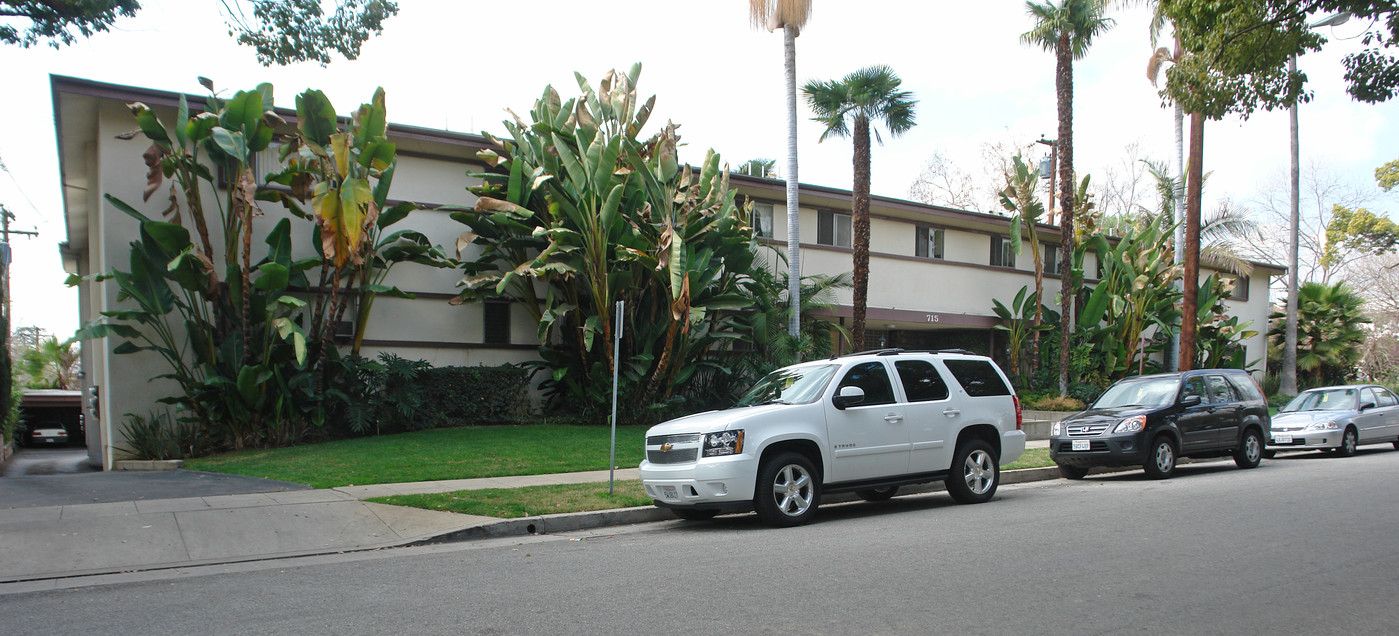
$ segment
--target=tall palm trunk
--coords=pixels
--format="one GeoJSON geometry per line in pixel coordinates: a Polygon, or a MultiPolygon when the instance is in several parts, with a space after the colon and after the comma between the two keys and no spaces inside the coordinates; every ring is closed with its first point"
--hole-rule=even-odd
{"type": "Polygon", "coordinates": [[[1190,147],[1189,170],[1186,183],[1187,195],[1185,218],[1185,229],[1183,291],[1180,348],[1180,369],[1184,371],[1193,369],[1195,354],[1197,323],[1199,254],[1203,146],[1204,115],[1192,113],[1190,123],[1190,147]]]}
{"type": "MultiPolygon", "coordinates": [[[[789,312],[788,334],[795,339],[800,335],[801,279],[797,134],[797,106],[795,56],[795,40],[797,28],[784,28],[784,78],[786,83],[788,136],[787,140],[786,195],[789,270],[788,274],[789,312]]],[[[796,347],[796,358],[800,362],[800,347],[796,347]]]]}
{"type": "MultiPolygon", "coordinates": [[[[1290,156],[1290,180],[1288,275],[1285,314],[1284,342],[1281,377],[1279,393],[1293,395],[1298,394],[1297,371],[1298,273],[1300,210],[1300,184],[1298,107],[1295,103],[1289,107],[1290,156]]],[[[1289,59],[1289,72],[1296,72],[1296,55],[1289,59]]]]}
{"type": "Polygon", "coordinates": [[[869,249],[870,237],[869,200],[871,160],[869,119],[857,116],[854,121],[853,142],[854,150],[853,159],[854,181],[852,189],[852,232],[853,262],[852,270],[853,286],[853,322],[852,329],[855,351],[865,350],[865,333],[869,272],[869,249]]]}
{"type": "Polygon", "coordinates": [[[1069,32],[1060,35],[1056,51],[1056,82],[1058,129],[1057,149],[1059,154],[1059,178],[1061,209],[1061,239],[1066,264],[1061,273],[1061,325],[1059,389],[1061,395],[1068,395],[1068,386],[1070,353],[1074,323],[1072,312],[1075,289],[1071,264],[1071,256],[1074,250],[1074,197],[1072,125],[1072,100],[1073,96],[1072,61],[1069,32]]]}
{"type": "Polygon", "coordinates": [[[1032,221],[1029,225],[1031,230],[1031,247],[1034,264],[1035,276],[1035,311],[1032,321],[1032,327],[1037,329],[1031,334],[1030,361],[1030,374],[1034,375],[1038,371],[1040,360],[1040,333],[1037,328],[1042,324],[1043,292],[1043,265],[1038,238],[1037,224],[1032,221]]]}
{"type": "MultiPolygon", "coordinates": [[[[1183,107],[1177,102],[1174,107],[1174,126],[1176,149],[1176,177],[1173,188],[1175,198],[1172,221],[1175,225],[1174,236],[1173,262],[1178,265],[1183,264],[1185,235],[1185,228],[1183,224],[1185,199],[1184,192],[1186,178],[1185,174],[1184,113],[1183,107]]],[[[1180,335],[1178,331],[1172,335],[1169,357],[1169,370],[1180,370],[1180,352],[1179,343],[1180,335]]],[[[1183,292],[1183,286],[1178,279],[1177,285],[1183,292]]]]}

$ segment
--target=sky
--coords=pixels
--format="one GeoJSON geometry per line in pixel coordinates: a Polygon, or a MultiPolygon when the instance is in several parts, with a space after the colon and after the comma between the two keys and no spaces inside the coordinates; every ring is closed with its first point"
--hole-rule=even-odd
{"type": "MultiPolygon", "coordinates": [[[[370,98],[376,86],[385,87],[390,122],[455,131],[503,133],[507,107],[523,114],[550,83],[566,98],[578,94],[576,71],[595,84],[608,71],[643,63],[638,91],[658,98],[647,133],[669,120],[681,125],[681,159],[697,163],[711,147],[733,165],[761,156],[785,164],[786,140],[781,34],[750,27],[747,0],[712,0],[701,3],[666,0],[400,0],[400,13],[386,22],[384,34],[367,42],[357,60],[263,68],[251,48],[239,47],[227,33],[217,0],[145,0],[137,18],[119,20],[114,29],[61,49],[0,47],[8,95],[0,103],[0,201],[18,217],[10,229],[38,231],[38,238],[12,237],[12,328],[35,325],[66,338],[79,326],[76,293],[65,286],[57,245],[65,238],[49,76],[54,74],[160,90],[205,94],[195,78],[202,75],[231,92],[273,82],[278,106],[294,107],[294,95],[308,88],[323,89],[342,115],[370,98]]],[[[797,81],[836,79],[870,65],[890,65],[917,99],[916,128],[873,148],[872,193],[907,199],[910,186],[934,152],[975,176],[983,176],[982,148],[989,143],[1025,144],[1056,131],[1053,55],[1018,40],[1033,25],[1021,0],[816,0],[810,22],[797,40],[797,81]]],[[[1121,170],[1133,145],[1139,158],[1174,161],[1174,123],[1144,71],[1152,50],[1144,9],[1112,9],[1116,23],[1075,65],[1074,167],[1079,175],[1121,170]]],[[[1299,60],[1315,99],[1299,108],[1302,161],[1369,193],[1372,211],[1388,214],[1399,205],[1399,196],[1380,194],[1373,184],[1373,169],[1399,156],[1399,100],[1378,106],[1354,102],[1345,94],[1340,59],[1357,48],[1366,24],[1353,22],[1321,31],[1331,41],[1324,50],[1299,60]]],[[[1206,210],[1218,199],[1248,202],[1283,183],[1288,167],[1287,114],[1260,112],[1248,119],[1228,118],[1205,128],[1206,210]]],[[[798,109],[799,177],[803,183],[847,189],[851,187],[851,142],[841,138],[818,143],[821,129],[803,103],[798,109]]]]}

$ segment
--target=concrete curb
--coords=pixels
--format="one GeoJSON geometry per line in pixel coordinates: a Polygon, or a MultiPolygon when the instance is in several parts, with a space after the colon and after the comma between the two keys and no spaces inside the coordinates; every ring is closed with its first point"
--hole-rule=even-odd
{"type": "Polygon", "coordinates": [[[125,471],[154,471],[173,470],[182,468],[184,464],[184,460],[118,460],[114,462],[114,470],[125,471]]]}

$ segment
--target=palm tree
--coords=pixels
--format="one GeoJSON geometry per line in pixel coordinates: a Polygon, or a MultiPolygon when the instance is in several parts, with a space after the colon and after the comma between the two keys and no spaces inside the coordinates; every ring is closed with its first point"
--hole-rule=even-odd
{"type": "MultiPolygon", "coordinates": [[[[1052,0],[1047,0],[1044,4],[1027,1],[1027,10],[1035,20],[1035,26],[1021,36],[1022,43],[1039,45],[1046,50],[1055,52],[1056,61],[1056,87],[1058,126],[1057,146],[1059,174],[1062,248],[1066,256],[1074,251],[1074,204],[1075,184],[1073,180],[1072,104],[1073,94],[1072,62],[1085,56],[1093,38],[1111,28],[1116,21],[1103,16],[1107,0],[1062,0],[1057,4],[1052,0]]],[[[1069,355],[1071,348],[1073,283],[1071,274],[1061,277],[1061,334],[1059,387],[1061,395],[1067,395],[1068,385],[1069,355]]]]}
{"type": "Polygon", "coordinates": [[[29,388],[71,389],[77,385],[76,377],[79,359],[79,346],[76,340],[59,341],[56,337],[50,336],[39,340],[33,348],[26,349],[20,354],[19,367],[30,378],[28,382],[29,388]]]}
{"type": "Polygon", "coordinates": [[[755,158],[742,163],[738,167],[733,169],[733,173],[749,176],[764,178],[775,178],[776,172],[776,160],[761,158],[755,158]]]}
{"type": "MultiPolygon", "coordinates": [[[[1364,341],[1365,334],[1359,325],[1372,322],[1362,315],[1363,300],[1342,282],[1331,284],[1308,282],[1299,287],[1297,322],[1297,366],[1299,370],[1309,372],[1314,386],[1343,382],[1353,372],[1360,356],[1360,346],[1364,341]]],[[[1268,334],[1277,342],[1285,337],[1285,322],[1278,320],[1286,317],[1284,312],[1274,312],[1270,317],[1273,325],[1268,334]]]]}
{"type": "MultiPolygon", "coordinates": [[[[1042,304],[1038,300],[1043,297],[1043,264],[1038,233],[1038,226],[1046,208],[1035,195],[1039,179],[1038,170],[1032,169],[1018,152],[1013,158],[1012,169],[1005,174],[1006,186],[1000,193],[1001,206],[1012,214],[1010,235],[1012,251],[1018,255],[1022,249],[1022,233],[1028,233],[1034,268],[1034,314],[1030,324],[1031,340],[1031,375],[1035,372],[1039,362],[1039,327],[1042,322],[1042,304]]],[[[1013,363],[1012,367],[1019,373],[1019,367],[1013,363]]],[[[1066,260],[1061,256],[1060,264],[1066,260]]]]}
{"type": "MultiPolygon", "coordinates": [[[[1175,241],[1176,247],[1174,260],[1177,265],[1182,264],[1185,224],[1180,222],[1183,218],[1185,173],[1184,154],[1184,109],[1178,101],[1174,106],[1173,113],[1176,154],[1175,177],[1173,181],[1171,217],[1173,223],[1177,223],[1175,233],[1175,241]]],[[[1173,37],[1174,48],[1158,47],[1148,61],[1147,75],[1153,86],[1157,86],[1160,73],[1167,63],[1176,65],[1184,58],[1184,50],[1178,38],[1173,37]]],[[[1161,10],[1160,3],[1153,0],[1150,27],[1151,44],[1155,47],[1167,21],[1161,10]]],[[[1169,355],[1169,366],[1172,371],[1179,368],[1179,339],[1178,332],[1172,336],[1172,344],[1169,355]]]]}
{"type": "MultiPolygon", "coordinates": [[[[1201,219],[1199,264],[1213,269],[1229,272],[1239,276],[1249,276],[1254,266],[1239,251],[1237,246],[1244,242],[1255,242],[1261,238],[1259,228],[1247,209],[1236,206],[1225,199],[1215,211],[1201,219]]],[[[1176,255],[1174,259],[1178,266],[1180,262],[1181,242],[1179,216],[1172,214],[1179,202],[1178,196],[1182,191],[1180,179],[1169,174],[1164,163],[1146,161],[1149,172],[1155,180],[1161,206],[1154,217],[1164,229],[1173,225],[1176,231],[1173,245],[1176,255]]],[[[1202,174],[1202,183],[1207,181],[1212,173],[1202,174]]]]}
{"type": "Polygon", "coordinates": [[[789,296],[790,315],[788,327],[789,334],[793,337],[800,336],[800,270],[800,245],[798,197],[797,118],[795,55],[795,39],[810,17],[812,0],[750,0],[750,24],[756,28],[765,28],[770,31],[781,28],[784,32],[784,74],[787,102],[787,163],[785,173],[788,232],[789,296]]]}
{"type": "MultiPolygon", "coordinates": [[[[870,226],[869,213],[870,165],[870,134],[872,122],[884,124],[891,136],[898,137],[915,125],[915,101],[911,92],[898,90],[902,81],[889,66],[880,65],[865,68],[850,74],[841,80],[820,81],[812,79],[802,89],[814,114],[813,120],[826,126],[818,141],[832,137],[852,137],[854,149],[854,176],[852,190],[853,303],[854,311],[852,330],[855,350],[863,350],[868,287],[870,226]]],[[[876,140],[883,142],[876,129],[876,140]]]]}

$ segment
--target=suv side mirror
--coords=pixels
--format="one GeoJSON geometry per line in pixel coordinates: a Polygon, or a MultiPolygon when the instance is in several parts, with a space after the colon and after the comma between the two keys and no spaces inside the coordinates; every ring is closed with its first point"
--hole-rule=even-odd
{"type": "Polygon", "coordinates": [[[1190,407],[1196,406],[1202,403],[1202,398],[1198,395],[1188,395],[1180,399],[1181,406],[1190,407]]]}
{"type": "Polygon", "coordinates": [[[854,386],[846,386],[840,388],[837,395],[832,398],[832,404],[836,409],[843,410],[849,406],[856,405],[864,401],[865,397],[865,393],[860,387],[854,386]]]}

